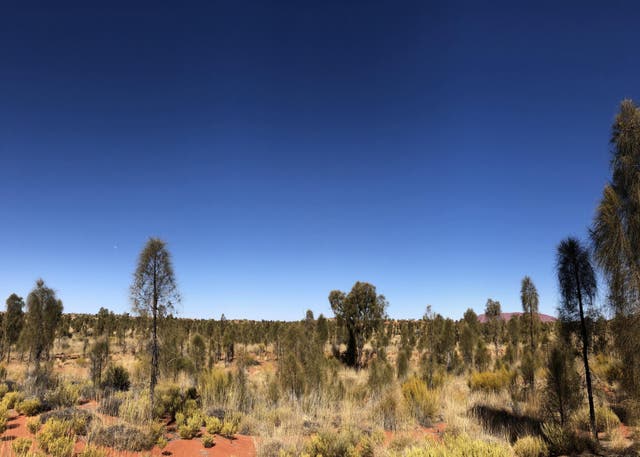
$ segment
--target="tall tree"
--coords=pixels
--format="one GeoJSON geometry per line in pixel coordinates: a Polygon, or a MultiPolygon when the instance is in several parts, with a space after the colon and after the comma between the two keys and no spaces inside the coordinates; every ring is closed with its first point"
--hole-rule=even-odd
{"type": "Polygon", "coordinates": [[[498,358],[498,348],[501,331],[502,318],[501,315],[502,311],[500,302],[492,299],[488,299],[485,308],[486,326],[489,338],[493,341],[495,350],[495,357],[498,358]]]}
{"type": "Polygon", "coordinates": [[[6,301],[6,310],[3,322],[4,331],[3,332],[4,341],[3,348],[6,354],[6,361],[10,363],[11,348],[14,343],[16,343],[22,330],[24,318],[24,299],[15,294],[11,294],[6,301]]]}
{"type": "Polygon", "coordinates": [[[36,286],[30,293],[27,298],[27,309],[23,331],[25,335],[25,342],[31,354],[35,367],[35,372],[37,376],[40,371],[40,364],[45,355],[47,355],[53,344],[56,335],[56,331],[62,316],[63,306],[62,301],[57,298],[53,289],[47,287],[42,279],[36,280],[36,286]]]}
{"type": "Polygon", "coordinates": [[[567,238],[560,243],[557,249],[557,270],[559,286],[561,297],[560,316],[562,322],[574,323],[578,320],[580,327],[580,333],[582,344],[582,355],[586,380],[587,393],[589,402],[590,419],[591,431],[594,439],[597,440],[596,422],[588,357],[588,347],[589,343],[588,332],[585,317],[585,310],[587,306],[591,306],[597,290],[596,276],[592,266],[589,251],[576,238],[567,238]]]}
{"type": "Polygon", "coordinates": [[[614,312],[615,343],[625,366],[623,382],[628,392],[640,398],[640,340],[636,336],[640,314],[640,109],[630,100],[624,100],[621,104],[619,112],[613,124],[611,137],[612,151],[611,163],[612,179],[605,187],[594,219],[591,236],[595,252],[595,260],[603,271],[609,287],[608,304],[614,312]]]}
{"type": "Polygon", "coordinates": [[[158,378],[159,359],[158,321],[174,310],[174,305],[180,300],[170,254],[166,247],[166,243],[158,238],[150,238],[140,254],[130,293],[134,312],[150,320],[151,326],[151,362],[150,385],[150,394],[151,412],[154,407],[154,393],[158,378]]]}
{"type": "Polygon", "coordinates": [[[349,294],[336,290],[331,291],[329,295],[329,302],[339,322],[345,327],[347,334],[347,349],[345,357],[346,364],[356,368],[360,366],[362,351],[364,344],[379,327],[385,314],[387,301],[383,295],[378,295],[375,286],[365,282],[356,282],[349,294]]]}
{"type": "Polygon", "coordinates": [[[526,359],[525,365],[529,368],[523,371],[527,374],[527,381],[532,388],[534,386],[535,378],[535,354],[537,345],[536,340],[536,335],[539,324],[538,312],[539,302],[539,298],[537,290],[533,282],[529,276],[525,276],[521,282],[521,302],[526,324],[528,328],[529,346],[529,353],[526,359]]]}

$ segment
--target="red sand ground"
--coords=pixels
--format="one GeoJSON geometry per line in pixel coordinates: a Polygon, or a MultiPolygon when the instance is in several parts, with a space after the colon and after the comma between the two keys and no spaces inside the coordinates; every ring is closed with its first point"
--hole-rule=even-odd
{"type": "MultiPolygon", "coordinates": [[[[179,439],[171,440],[163,450],[155,446],[151,451],[135,452],[124,452],[112,450],[108,452],[108,457],[145,457],[149,455],[153,457],[226,457],[230,456],[241,457],[255,457],[256,453],[253,438],[239,434],[235,439],[231,440],[217,436],[215,438],[216,445],[208,449],[204,448],[200,439],[186,440],[179,439]]],[[[7,430],[0,435],[0,457],[15,457],[10,445],[16,438],[23,437],[31,438],[34,443],[31,449],[37,449],[34,436],[26,429],[26,416],[19,416],[11,410],[11,415],[7,425],[7,430]]],[[[84,448],[85,442],[79,441],[76,445],[75,451],[79,452],[84,448]]]]}

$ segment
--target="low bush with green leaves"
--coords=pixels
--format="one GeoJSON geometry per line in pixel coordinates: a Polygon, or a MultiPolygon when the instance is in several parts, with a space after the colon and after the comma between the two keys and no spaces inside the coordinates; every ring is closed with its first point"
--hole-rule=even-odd
{"type": "Polygon", "coordinates": [[[511,385],[515,378],[515,373],[504,368],[496,371],[476,372],[471,374],[468,384],[470,389],[474,391],[497,392],[505,389],[511,385]]]}
{"type": "Polygon", "coordinates": [[[35,435],[40,429],[42,425],[39,418],[35,417],[32,417],[26,420],[26,426],[29,432],[35,435]]]}
{"type": "Polygon", "coordinates": [[[60,381],[53,389],[49,390],[45,393],[45,402],[52,408],[56,408],[71,407],[77,404],[80,396],[80,390],[79,386],[71,383],[60,381]]]}
{"type": "Polygon", "coordinates": [[[547,444],[542,438],[531,436],[527,436],[519,439],[513,444],[513,450],[517,457],[545,457],[549,455],[549,450],[547,444]]]}
{"type": "Polygon", "coordinates": [[[32,440],[25,437],[17,438],[12,442],[12,449],[14,453],[17,457],[25,457],[28,453],[32,445],[32,440]]]}
{"type": "Polygon", "coordinates": [[[107,457],[107,451],[92,444],[87,444],[84,448],[78,455],[78,457],[107,457]]]}
{"type": "Polygon", "coordinates": [[[75,443],[75,437],[72,430],[72,425],[70,421],[55,419],[50,419],[45,423],[36,437],[40,448],[45,452],[50,454],[54,457],[70,457],[73,451],[73,447],[75,443]]]}
{"type": "MultiPolygon", "coordinates": [[[[616,414],[609,408],[605,406],[597,406],[595,409],[596,427],[598,432],[608,432],[620,426],[620,420],[616,414]]],[[[588,407],[585,407],[576,412],[573,418],[573,422],[578,429],[584,431],[590,431],[590,415],[588,407]]]]}
{"type": "Polygon", "coordinates": [[[542,432],[547,443],[551,455],[571,455],[580,454],[593,445],[590,439],[576,434],[573,430],[567,427],[563,427],[555,422],[549,422],[542,425],[542,432]]]}
{"type": "Polygon", "coordinates": [[[34,416],[41,412],[43,408],[43,406],[40,400],[36,398],[29,398],[22,401],[15,406],[16,411],[26,416],[34,416]]]}
{"type": "Polygon", "coordinates": [[[428,426],[439,410],[439,394],[435,391],[429,389],[424,381],[413,375],[403,383],[401,389],[404,400],[411,415],[417,420],[420,425],[428,426]]]}
{"type": "Polygon", "coordinates": [[[220,431],[220,435],[226,437],[226,438],[230,438],[234,437],[238,430],[238,425],[239,425],[236,421],[227,419],[226,418],[223,422],[222,427],[220,431]]]}
{"type": "Polygon", "coordinates": [[[205,448],[210,448],[214,446],[215,445],[215,441],[214,436],[209,434],[205,434],[202,438],[202,443],[205,448]]]}
{"type": "Polygon", "coordinates": [[[206,429],[208,433],[212,435],[216,434],[220,434],[222,427],[223,424],[221,420],[216,417],[212,416],[206,418],[205,423],[206,429]]]}
{"type": "Polygon", "coordinates": [[[202,425],[202,421],[200,417],[195,416],[186,420],[183,424],[178,426],[178,433],[182,439],[192,439],[198,435],[200,431],[202,425]]]}
{"type": "Polygon", "coordinates": [[[429,440],[429,444],[412,447],[394,456],[409,457],[512,457],[512,452],[508,445],[493,442],[489,443],[481,440],[471,438],[465,435],[445,435],[443,441],[429,440]]]}
{"type": "Polygon", "coordinates": [[[130,451],[137,452],[149,450],[155,445],[161,433],[161,429],[156,429],[152,427],[146,427],[142,428],[134,427],[122,424],[107,426],[102,426],[92,429],[89,435],[88,441],[100,446],[113,448],[120,451],[130,451]]]}
{"type": "Polygon", "coordinates": [[[110,365],[107,369],[103,377],[102,386],[105,389],[120,391],[128,391],[131,385],[129,372],[122,365],[110,365]]]}
{"type": "Polygon", "coordinates": [[[7,409],[11,409],[15,408],[16,404],[21,402],[25,398],[21,392],[13,391],[9,392],[3,397],[2,402],[7,409]]]}

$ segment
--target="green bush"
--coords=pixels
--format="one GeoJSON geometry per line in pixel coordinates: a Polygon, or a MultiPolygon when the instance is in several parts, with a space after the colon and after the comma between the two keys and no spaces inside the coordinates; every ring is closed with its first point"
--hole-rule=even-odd
{"type": "Polygon", "coordinates": [[[3,398],[2,402],[6,408],[7,409],[13,409],[16,405],[18,403],[22,401],[24,397],[22,393],[21,392],[17,392],[13,391],[15,392],[10,392],[6,394],[3,398]]]}
{"type": "Polygon", "coordinates": [[[39,418],[35,417],[30,417],[26,422],[26,426],[29,432],[35,435],[40,429],[42,424],[41,423],[39,418]]]}
{"type": "Polygon", "coordinates": [[[220,435],[225,437],[228,438],[232,438],[237,432],[238,428],[238,424],[236,421],[232,420],[225,419],[223,422],[222,427],[220,431],[220,435]]]}
{"type": "Polygon", "coordinates": [[[402,454],[403,457],[505,457],[512,457],[511,449],[507,445],[496,443],[490,443],[479,440],[473,439],[465,435],[460,435],[454,436],[446,434],[442,442],[431,440],[429,444],[411,448],[402,454]]]}
{"type": "Polygon", "coordinates": [[[78,455],[78,457],[107,457],[107,453],[106,450],[100,448],[90,444],[89,444],[85,446],[85,448],[78,455]]]}
{"type": "Polygon", "coordinates": [[[183,424],[178,427],[178,433],[182,439],[191,440],[199,434],[202,424],[201,417],[195,416],[190,418],[183,424]]]}
{"type": "Polygon", "coordinates": [[[65,449],[65,439],[69,437],[73,443],[72,434],[71,422],[52,418],[45,423],[36,437],[40,448],[47,453],[53,454],[53,448],[62,456],[65,449]]]}
{"type": "Polygon", "coordinates": [[[4,398],[4,396],[8,393],[9,389],[7,384],[5,383],[1,383],[0,386],[0,400],[4,398]]]}
{"type": "Polygon", "coordinates": [[[548,456],[549,450],[545,441],[539,437],[529,436],[518,439],[513,446],[513,450],[517,457],[544,457],[548,456]]]}
{"type": "Polygon", "coordinates": [[[213,417],[210,417],[206,418],[205,424],[207,432],[212,435],[215,434],[220,434],[220,433],[222,429],[222,421],[216,417],[211,416],[213,417]]]}
{"type": "Polygon", "coordinates": [[[79,386],[65,382],[58,382],[55,388],[46,392],[45,395],[45,402],[53,408],[71,407],[77,404],[80,394],[80,390],[79,386]]]}
{"type": "Polygon", "coordinates": [[[542,431],[548,445],[549,449],[551,455],[569,455],[580,454],[588,448],[590,443],[588,439],[581,438],[571,430],[556,423],[549,422],[542,425],[542,431]]]}
{"type": "Polygon", "coordinates": [[[205,448],[210,448],[214,446],[215,444],[215,440],[213,436],[209,434],[207,434],[202,437],[202,443],[205,448]]]}
{"type": "Polygon", "coordinates": [[[138,428],[120,424],[103,427],[99,427],[92,429],[87,440],[99,446],[115,448],[114,449],[120,451],[128,451],[137,452],[149,450],[155,445],[160,435],[160,430],[156,430],[152,428],[138,428]]]}
{"type": "Polygon", "coordinates": [[[64,421],[69,424],[70,429],[74,434],[81,435],[85,435],[87,432],[90,424],[93,419],[93,414],[88,411],[76,408],[65,408],[51,411],[40,415],[40,422],[44,424],[53,419],[60,421],[64,421]]]}
{"type": "Polygon", "coordinates": [[[423,426],[428,426],[439,410],[439,396],[437,392],[428,389],[426,384],[416,376],[413,376],[403,383],[401,388],[403,397],[412,416],[423,426]]]}
{"type": "Polygon", "coordinates": [[[356,453],[356,449],[361,437],[360,433],[352,429],[347,429],[336,432],[326,430],[320,431],[317,435],[313,436],[309,442],[305,446],[305,453],[311,456],[334,457],[343,457],[354,456],[356,453]]]}
{"type": "Polygon", "coordinates": [[[17,457],[25,457],[31,447],[32,443],[31,439],[24,437],[15,439],[12,443],[12,449],[14,453],[17,457]]]}
{"type": "MultiPolygon", "coordinates": [[[[609,408],[604,406],[598,406],[595,408],[596,424],[597,432],[609,432],[613,429],[618,428],[620,424],[620,420],[616,414],[609,408]]],[[[590,431],[590,420],[589,409],[588,407],[584,407],[575,414],[573,420],[576,427],[583,431],[590,431]]]]}
{"type": "Polygon", "coordinates": [[[469,387],[472,391],[498,392],[506,388],[514,381],[516,373],[503,368],[500,370],[492,372],[476,372],[472,373],[468,383],[469,387]]]}
{"type": "Polygon", "coordinates": [[[72,457],[75,443],[75,438],[66,436],[57,438],[51,441],[48,446],[48,453],[53,457],[72,457]]]}
{"type": "Polygon", "coordinates": [[[42,404],[39,399],[35,398],[27,399],[22,401],[16,405],[16,409],[20,414],[24,414],[26,416],[33,416],[38,414],[42,409],[42,404]]]}
{"type": "Polygon", "coordinates": [[[6,429],[6,424],[8,420],[8,412],[6,407],[2,405],[0,405],[0,433],[3,433],[6,429]]]}
{"type": "Polygon", "coordinates": [[[121,391],[128,391],[130,387],[130,376],[128,371],[123,366],[119,365],[110,365],[107,370],[103,378],[102,386],[106,389],[111,389],[121,391]]]}

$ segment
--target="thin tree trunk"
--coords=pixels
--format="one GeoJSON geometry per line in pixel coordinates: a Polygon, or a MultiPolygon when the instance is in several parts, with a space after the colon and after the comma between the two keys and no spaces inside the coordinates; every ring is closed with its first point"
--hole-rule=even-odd
{"type": "Polygon", "coordinates": [[[591,432],[595,440],[598,441],[595,413],[592,390],[592,386],[588,358],[588,348],[587,331],[584,317],[582,297],[579,277],[576,269],[576,278],[581,326],[581,331],[583,343],[582,352],[586,381],[589,406],[590,422],[591,432]]]}

